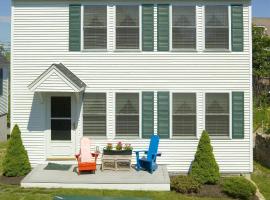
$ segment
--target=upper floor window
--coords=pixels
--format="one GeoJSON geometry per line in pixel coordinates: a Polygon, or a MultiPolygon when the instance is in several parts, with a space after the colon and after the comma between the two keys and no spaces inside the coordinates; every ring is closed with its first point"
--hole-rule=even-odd
{"type": "Polygon", "coordinates": [[[195,49],[196,47],[196,7],[194,6],[173,6],[172,9],[172,48],[175,49],[195,49]]]}
{"type": "Polygon", "coordinates": [[[208,49],[229,49],[229,29],[228,10],[228,6],[219,5],[211,6],[213,5],[209,6],[206,6],[205,9],[205,48],[208,49]]]}
{"type": "Polygon", "coordinates": [[[84,49],[106,49],[107,47],[107,6],[105,5],[93,5],[89,6],[84,6],[84,17],[83,21],[84,21],[83,25],[84,39],[84,49]]]}
{"type": "Polygon", "coordinates": [[[139,49],[139,34],[140,30],[139,23],[139,6],[137,5],[117,5],[116,8],[116,49],[139,49]]]}

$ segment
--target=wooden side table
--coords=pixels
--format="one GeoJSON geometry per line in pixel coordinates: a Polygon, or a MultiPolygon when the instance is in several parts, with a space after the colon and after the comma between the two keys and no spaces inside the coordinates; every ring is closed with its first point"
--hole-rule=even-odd
{"type": "Polygon", "coordinates": [[[102,162],[102,167],[101,165],[102,170],[130,170],[131,168],[131,155],[103,155],[101,160],[102,162]]]}

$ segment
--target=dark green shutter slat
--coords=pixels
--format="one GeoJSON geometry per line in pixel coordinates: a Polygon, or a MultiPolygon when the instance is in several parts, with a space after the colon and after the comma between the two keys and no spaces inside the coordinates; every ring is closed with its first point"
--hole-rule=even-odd
{"type": "Polygon", "coordinates": [[[0,95],[3,95],[3,70],[4,69],[0,68],[0,95]]]}
{"type": "Polygon", "coordinates": [[[150,137],[154,132],[154,92],[143,92],[142,95],[142,137],[145,138],[150,138],[150,137]]]}
{"type": "Polygon", "coordinates": [[[170,99],[169,92],[158,92],[158,133],[161,139],[162,138],[169,138],[170,132],[170,99]]]}
{"type": "Polygon", "coordinates": [[[236,52],[240,52],[243,51],[243,6],[241,5],[232,5],[231,8],[231,25],[232,43],[232,51],[236,52]]]}
{"type": "Polygon", "coordinates": [[[157,47],[158,51],[169,51],[169,5],[165,4],[158,4],[157,7],[157,44],[158,42],[157,47]]]}
{"type": "Polygon", "coordinates": [[[243,139],[244,137],[244,92],[233,92],[232,95],[232,138],[235,139],[243,139]]]}
{"type": "Polygon", "coordinates": [[[154,47],[154,16],[153,11],[154,5],[152,4],[143,4],[142,7],[142,50],[145,51],[153,51],[154,47]]]}
{"type": "Polygon", "coordinates": [[[80,40],[81,34],[81,5],[77,4],[72,4],[70,5],[69,6],[69,50],[72,51],[80,51],[81,47],[81,38],[80,40]]]}

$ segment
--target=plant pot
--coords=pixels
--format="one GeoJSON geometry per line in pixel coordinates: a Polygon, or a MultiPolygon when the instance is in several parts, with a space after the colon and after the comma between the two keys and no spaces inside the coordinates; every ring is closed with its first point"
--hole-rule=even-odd
{"type": "Polygon", "coordinates": [[[103,154],[106,155],[132,155],[132,150],[109,150],[103,149],[103,154]]]}

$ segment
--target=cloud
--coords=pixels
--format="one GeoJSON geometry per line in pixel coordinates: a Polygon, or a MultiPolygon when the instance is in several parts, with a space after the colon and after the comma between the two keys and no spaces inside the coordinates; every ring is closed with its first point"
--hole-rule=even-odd
{"type": "Polygon", "coordinates": [[[0,16],[0,23],[10,23],[10,16],[0,16]]]}

